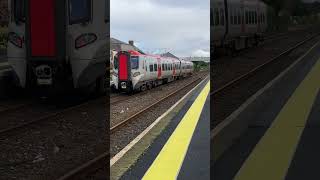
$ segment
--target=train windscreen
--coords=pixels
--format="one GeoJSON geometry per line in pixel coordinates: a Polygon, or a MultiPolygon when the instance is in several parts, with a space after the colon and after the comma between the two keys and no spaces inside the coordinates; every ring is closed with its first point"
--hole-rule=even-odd
{"type": "Polygon", "coordinates": [[[70,24],[75,24],[82,23],[90,21],[91,17],[91,0],[70,0],[69,9],[69,14],[70,24]]]}
{"type": "Polygon", "coordinates": [[[139,57],[135,56],[131,56],[131,69],[138,69],[139,67],[139,57]]]}

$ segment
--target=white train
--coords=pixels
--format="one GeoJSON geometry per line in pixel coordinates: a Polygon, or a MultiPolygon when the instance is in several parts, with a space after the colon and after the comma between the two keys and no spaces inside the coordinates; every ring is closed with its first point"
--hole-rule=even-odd
{"type": "Polygon", "coordinates": [[[177,79],[191,75],[193,72],[193,63],[188,61],[181,60],[173,58],[164,57],[153,55],[148,55],[142,54],[136,51],[120,51],[114,58],[114,67],[112,75],[112,79],[114,88],[121,91],[130,92],[149,89],[163,83],[171,82],[177,79]]]}
{"type": "Polygon", "coordinates": [[[109,13],[108,0],[29,0],[9,0],[10,15],[7,54],[9,63],[12,67],[16,76],[17,84],[22,87],[44,87],[52,90],[69,88],[80,88],[96,86],[97,90],[102,92],[105,91],[105,84],[107,60],[107,52],[109,13]]]}
{"type": "Polygon", "coordinates": [[[268,25],[268,15],[269,7],[265,3],[260,0],[212,0],[211,3],[211,24],[212,28],[211,33],[214,33],[211,35],[213,42],[213,48],[225,48],[233,51],[245,48],[258,43],[263,37],[268,25]]]}

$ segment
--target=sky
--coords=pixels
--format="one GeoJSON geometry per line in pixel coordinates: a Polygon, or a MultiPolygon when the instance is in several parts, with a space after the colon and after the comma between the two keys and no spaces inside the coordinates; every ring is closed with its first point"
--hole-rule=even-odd
{"type": "Polygon", "coordinates": [[[110,23],[111,37],[118,39],[125,42],[129,40],[133,40],[136,46],[148,53],[162,53],[169,51],[179,57],[187,57],[191,56],[206,57],[210,56],[210,0],[186,0],[182,1],[164,0],[110,0],[110,23]]]}

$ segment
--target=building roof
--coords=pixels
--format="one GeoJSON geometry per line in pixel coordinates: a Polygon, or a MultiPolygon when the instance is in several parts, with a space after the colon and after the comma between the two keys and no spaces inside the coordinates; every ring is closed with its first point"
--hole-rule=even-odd
{"type": "Polygon", "coordinates": [[[168,52],[160,55],[163,57],[168,57],[172,58],[179,59],[179,58],[172,54],[173,53],[168,52]]]}
{"type": "Polygon", "coordinates": [[[129,44],[114,38],[110,37],[110,48],[111,50],[120,51],[127,51],[131,50],[140,52],[140,53],[144,54],[144,52],[138,48],[136,46],[132,45],[129,44]]]}

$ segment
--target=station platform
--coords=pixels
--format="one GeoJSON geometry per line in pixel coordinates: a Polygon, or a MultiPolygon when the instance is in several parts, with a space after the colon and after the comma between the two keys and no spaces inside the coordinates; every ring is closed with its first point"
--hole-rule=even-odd
{"type": "Polygon", "coordinates": [[[111,179],[128,179],[132,180],[139,179],[149,180],[164,179],[210,179],[210,128],[208,125],[210,122],[210,98],[209,94],[210,88],[210,80],[207,78],[196,87],[166,112],[159,123],[158,127],[156,126],[127,153],[117,162],[113,164],[111,159],[111,179]]]}
{"type": "MultiPolygon", "coordinates": [[[[232,145],[223,152],[211,165],[211,174],[214,180],[290,180],[313,179],[320,179],[319,167],[320,157],[320,145],[319,141],[320,135],[320,43],[318,42],[304,55],[296,61],[296,63],[289,67],[281,74],[261,91],[259,95],[255,96],[250,105],[246,104],[241,113],[238,112],[238,117],[243,116],[236,121],[247,123],[247,127],[242,127],[243,132],[240,137],[234,138],[232,145]]],[[[226,145],[221,142],[216,144],[216,148],[226,145]]],[[[212,147],[214,152],[215,146],[212,147]]]]}

